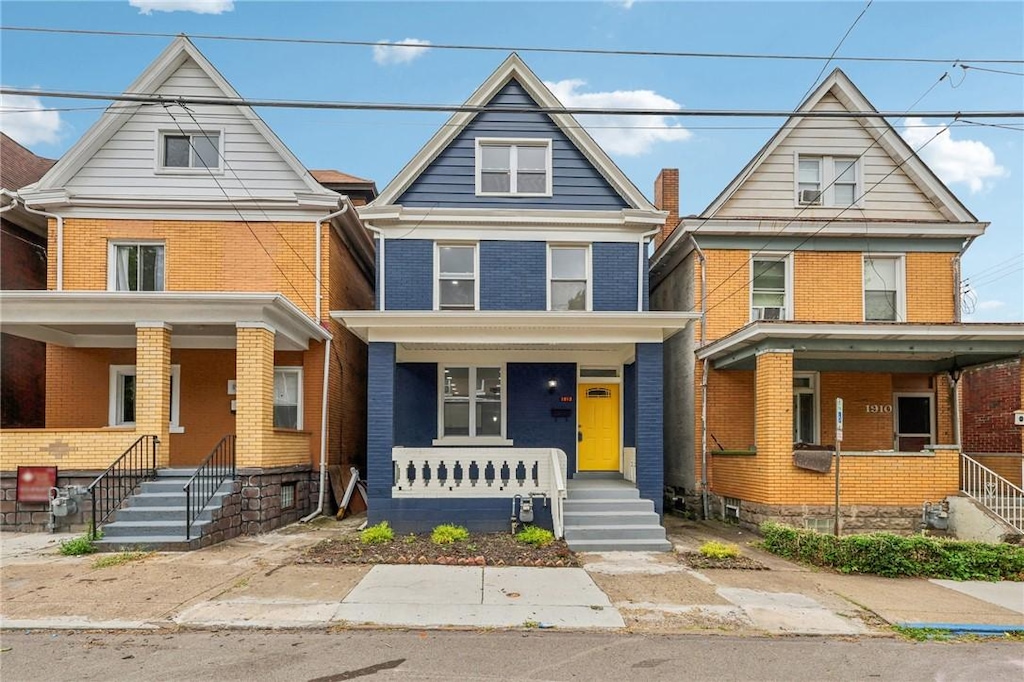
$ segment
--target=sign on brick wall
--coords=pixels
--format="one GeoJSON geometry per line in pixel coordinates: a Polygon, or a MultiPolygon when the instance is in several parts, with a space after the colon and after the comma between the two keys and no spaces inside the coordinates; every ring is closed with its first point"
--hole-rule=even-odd
{"type": "Polygon", "coordinates": [[[17,472],[16,500],[20,503],[31,503],[48,502],[50,489],[56,486],[57,478],[57,467],[43,467],[19,466],[17,472]]]}

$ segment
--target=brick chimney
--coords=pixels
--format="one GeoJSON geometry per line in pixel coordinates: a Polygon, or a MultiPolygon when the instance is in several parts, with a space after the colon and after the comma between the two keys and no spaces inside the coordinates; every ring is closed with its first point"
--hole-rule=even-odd
{"type": "Polygon", "coordinates": [[[676,228],[679,222],[679,170],[674,168],[670,169],[666,168],[660,171],[654,183],[654,204],[657,209],[669,212],[660,233],[655,238],[655,244],[656,248],[668,238],[676,228]]]}

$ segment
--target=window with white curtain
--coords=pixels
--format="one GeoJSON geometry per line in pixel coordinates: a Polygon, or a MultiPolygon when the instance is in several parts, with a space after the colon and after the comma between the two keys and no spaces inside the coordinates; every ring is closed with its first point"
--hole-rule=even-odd
{"type": "Polygon", "coordinates": [[[112,261],[111,289],[115,291],[163,291],[165,287],[164,275],[165,271],[165,248],[163,244],[151,243],[117,243],[112,245],[111,257],[112,261]]]}
{"type": "Polygon", "coordinates": [[[864,297],[864,321],[903,321],[901,311],[903,294],[902,259],[898,257],[874,256],[865,256],[863,261],[864,297]]]}
{"type": "Polygon", "coordinates": [[[274,400],[273,404],[274,424],[275,428],[302,430],[302,367],[276,367],[274,371],[274,400]]]}

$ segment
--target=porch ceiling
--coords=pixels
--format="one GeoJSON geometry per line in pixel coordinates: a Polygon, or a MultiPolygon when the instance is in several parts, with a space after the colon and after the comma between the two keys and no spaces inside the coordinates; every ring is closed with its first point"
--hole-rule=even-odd
{"type": "Polygon", "coordinates": [[[794,368],[798,370],[937,373],[1024,356],[1024,324],[944,324],[932,325],[885,323],[844,324],[835,323],[755,322],[696,351],[698,359],[710,359],[716,369],[755,369],[757,353],[769,350],[794,350],[794,368]]]}
{"type": "Polygon", "coordinates": [[[35,291],[0,291],[0,332],[69,347],[135,347],[137,321],[162,322],[172,326],[171,345],[175,348],[234,348],[237,322],[257,322],[267,324],[275,330],[275,349],[280,350],[306,350],[310,340],[323,340],[331,335],[283,296],[272,293],[100,292],[35,291]]]}

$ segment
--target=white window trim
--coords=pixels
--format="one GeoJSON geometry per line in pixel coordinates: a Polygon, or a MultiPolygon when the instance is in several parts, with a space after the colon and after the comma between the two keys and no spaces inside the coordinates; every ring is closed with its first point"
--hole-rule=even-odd
{"type": "MultiPolygon", "coordinates": [[[[296,374],[298,378],[298,384],[297,389],[298,393],[297,416],[297,426],[293,429],[275,426],[272,428],[277,429],[290,431],[292,430],[299,431],[303,430],[304,400],[303,367],[299,366],[274,366],[275,379],[278,372],[283,372],[296,374]]],[[[272,396],[272,409],[274,405],[273,398],[276,396],[272,396]]]]}
{"type": "Polygon", "coordinates": [[[784,261],[786,269],[784,302],[785,312],[781,320],[794,320],[793,304],[794,296],[794,275],[793,268],[794,260],[792,252],[752,252],[749,261],[748,314],[751,322],[756,321],[753,311],[755,261],[784,261]]]}
{"type": "MultiPolygon", "coordinates": [[[[809,393],[813,395],[813,401],[814,427],[813,432],[814,444],[821,444],[821,425],[822,419],[820,403],[820,376],[818,372],[812,371],[794,371],[793,376],[794,380],[800,378],[810,378],[810,388],[801,388],[793,387],[793,394],[805,394],[809,393]]],[[[793,418],[795,426],[796,417],[795,412],[793,418]]]]}
{"type": "MultiPolygon", "coordinates": [[[[472,247],[474,251],[474,306],[471,310],[480,311],[480,282],[481,278],[480,267],[480,249],[479,242],[434,241],[433,268],[433,310],[438,311],[442,310],[440,303],[440,283],[441,279],[440,266],[440,247],[472,247]]],[[[469,311],[469,307],[459,309],[450,309],[457,311],[469,311]]]]}
{"type": "Polygon", "coordinates": [[[507,438],[508,377],[507,370],[507,363],[501,362],[472,364],[453,362],[449,363],[437,363],[437,437],[431,443],[439,446],[448,445],[513,446],[513,441],[507,438]],[[476,369],[500,367],[502,384],[501,399],[501,436],[474,436],[476,415],[475,404],[475,394],[470,394],[469,411],[469,436],[444,436],[444,371],[448,368],[470,368],[470,385],[475,387],[476,369]]]}
{"type": "Polygon", "coordinates": [[[896,269],[896,313],[897,319],[893,321],[902,323],[907,321],[906,304],[906,255],[901,253],[863,253],[861,258],[862,274],[861,278],[862,290],[862,320],[866,321],[866,290],[865,274],[866,260],[870,258],[874,260],[886,259],[897,260],[896,269]]]}
{"type": "Polygon", "coordinates": [[[935,444],[936,440],[936,401],[934,393],[925,391],[909,391],[905,392],[893,392],[893,447],[894,451],[899,452],[899,441],[900,433],[898,429],[899,416],[898,405],[898,398],[903,397],[927,397],[929,400],[929,413],[930,425],[929,423],[931,444],[935,444]]]}
{"type": "Polygon", "coordinates": [[[553,183],[552,140],[548,138],[475,138],[475,196],[492,197],[551,197],[553,192],[553,183]],[[536,193],[516,192],[517,153],[516,148],[520,146],[544,147],[546,151],[546,188],[544,192],[536,193]],[[482,190],[482,147],[487,145],[504,146],[512,146],[509,163],[510,183],[510,192],[486,192],[482,190]]]}
{"type": "MultiPolygon", "coordinates": [[[[163,280],[164,286],[163,291],[167,291],[167,249],[165,241],[161,239],[126,239],[122,240],[112,240],[108,242],[108,254],[107,291],[117,291],[116,284],[116,251],[118,246],[162,246],[164,249],[164,267],[163,280]]],[[[132,293],[145,293],[143,292],[129,292],[132,293]]]]}
{"type": "Polygon", "coordinates": [[[834,159],[855,159],[854,172],[856,180],[856,184],[854,192],[855,200],[851,207],[856,208],[863,208],[864,193],[863,160],[860,156],[853,154],[825,154],[814,151],[794,151],[793,191],[794,207],[799,209],[834,208],[844,209],[849,207],[837,205],[835,201],[834,182],[836,177],[834,159]],[[817,158],[821,160],[821,184],[822,192],[820,204],[805,204],[800,202],[799,177],[799,163],[801,157],[810,158],[817,158]]]}
{"type": "Polygon", "coordinates": [[[565,243],[553,242],[547,244],[546,273],[546,311],[552,311],[551,293],[552,273],[552,250],[560,248],[585,248],[586,303],[585,311],[593,311],[593,286],[592,245],[588,243],[565,243]]]}
{"type": "MultiPolygon", "coordinates": [[[[136,422],[126,422],[118,423],[117,416],[119,408],[117,398],[119,376],[137,376],[136,365],[109,365],[108,419],[108,425],[113,428],[136,427],[136,422]]],[[[171,375],[174,389],[171,394],[171,418],[168,432],[176,434],[185,433],[185,428],[180,425],[181,365],[171,365],[171,375]]]]}
{"type": "Polygon", "coordinates": [[[216,126],[204,126],[200,128],[190,126],[182,129],[174,128],[162,128],[155,131],[154,173],[160,175],[189,175],[206,174],[223,175],[226,156],[226,143],[225,128],[216,126]],[[219,136],[217,168],[201,167],[197,168],[171,167],[164,166],[164,159],[165,151],[164,138],[168,136],[197,135],[210,135],[215,133],[219,136]]]}

